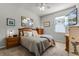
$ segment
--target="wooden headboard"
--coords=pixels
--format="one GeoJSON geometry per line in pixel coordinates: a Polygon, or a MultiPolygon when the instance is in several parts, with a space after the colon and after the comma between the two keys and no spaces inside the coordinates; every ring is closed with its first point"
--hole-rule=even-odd
{"type": "Polygon", "coordinates": [[[22,34],[22,37],[24,35],[24,31],[28,31],[26,32],[34,30],[31,28],[21,28],[19,29],[18,30],[19,34],[19,38],[22,34]]]}
{"type": "Polygon", "coordinates": [[[44,33],[44,29],[38,28],[34,29],[30,28],[20,28],[19,30],[18,28],[19,37],[24,35],[24,31],[28,31],[27,32],[29,31],[36,30],[39,35],[45,34],[44,33]]]}

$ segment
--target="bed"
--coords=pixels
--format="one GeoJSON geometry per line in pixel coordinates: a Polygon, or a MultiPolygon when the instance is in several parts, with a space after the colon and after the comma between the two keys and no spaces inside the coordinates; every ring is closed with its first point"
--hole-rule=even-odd
{"type": "Polygon", "coordinates": [[[54,41],[52,36],[48,35],[35,35],[36,33],[36,31],[32,29],[27,28],[29,29],[23,28],[19,29],[20,42],[22,46],[26,48],[31,52],[35,54],[37,56],[43,55],[42,54],[44,51],[45,53],[45,50],[52,46],[53,48],[55,45],[55,41],[54,41]],[[28,36],[28,34],[29,34],[29,35],[28,36]]]}

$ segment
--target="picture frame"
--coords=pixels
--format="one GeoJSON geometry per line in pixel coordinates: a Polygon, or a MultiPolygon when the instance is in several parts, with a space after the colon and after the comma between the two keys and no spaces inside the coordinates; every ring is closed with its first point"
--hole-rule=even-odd
{"type": "Polygon", "coordinates": [[[49,27],[50,25],[50,21],[44,21],[43,23],[44,27],[49,27]]]}
{"type": "Polygon", "coordinates": [[[7,25],[10,26],[15,26],[15,19],[9,18],[7,18],[7,25]]]}
{"type": "Polygon", "coordinates": [[[30,17],[21,16],[21,26],[24,27],[33,27],[33,19],[29,18],[30,17]]]}
{"type": "Polygon", "coordinates": [[[24,18],[25,19],[27,18],[25,16],[21,16],[21,26],[25,26],[25,24],[23,22],[24,18]]]}

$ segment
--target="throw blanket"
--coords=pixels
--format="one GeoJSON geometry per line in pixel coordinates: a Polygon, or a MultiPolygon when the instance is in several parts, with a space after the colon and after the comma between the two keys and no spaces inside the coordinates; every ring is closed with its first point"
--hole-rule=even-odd
{"type": "Polygon", "coordinates": [[[55,42],[52,36],[50,35],[40,35],[40,38],[44,38],[49,39],[47,40],[51,43],[53,41],[55,47],[55,42]]]}

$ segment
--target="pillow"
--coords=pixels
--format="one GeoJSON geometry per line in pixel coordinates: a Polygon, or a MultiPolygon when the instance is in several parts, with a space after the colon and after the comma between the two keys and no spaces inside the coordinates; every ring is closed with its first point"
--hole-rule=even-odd
{"type": "Polygon", "coordinates": [[[37,31],[33,30],[32,33],[34,37],[38,37],[38,35],[37,31]]]}
{"type": "Polygon", "coordinates": [[[32,32],[24,32],[24,36],[29,37],[33,36],[32,35],[32,32]]]}
{"type": "Polygon", "coordinates": [[[28,33],[26,32],[24,32],[24,36],[28,36],[28,33]]]}
{"type": "Polygon", "coordinates": [[[32,32],[27,32],[29,37],[33,36],[32,35],[32,32]]]}

